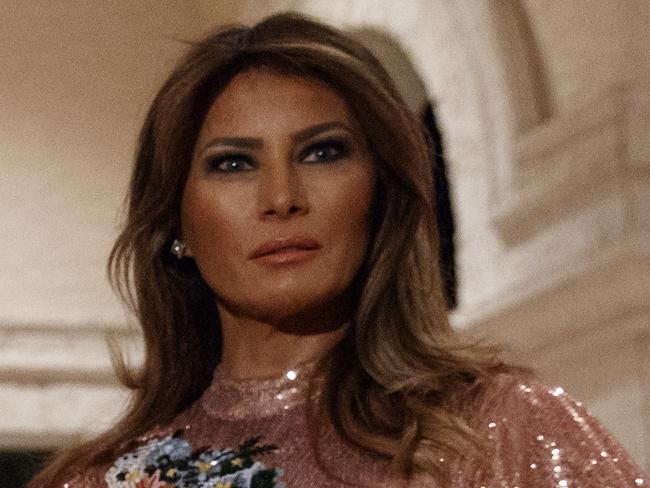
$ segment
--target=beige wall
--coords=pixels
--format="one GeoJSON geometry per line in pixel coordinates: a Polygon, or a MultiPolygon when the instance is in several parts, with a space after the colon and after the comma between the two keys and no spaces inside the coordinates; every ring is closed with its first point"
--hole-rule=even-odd
{"type": "Polygon", "coordinates": [[[0,447],[52,445],[108,423],[124,403],[124,393],[114,387],[102,334],[104,330],[123,330],[127,319],[105,278],[105,262],[116,231],[119,209],[126,188],[137,131],[156,89],[184,47],[177,39],[192,39],[205,25],[195,5],[170,1],[128,1],[90,2],[78,0],[21,2],[11,0],[2,3],[0,19],[0,219],[3,228],[0,237],[0,417],[0,447]]]}
{"type": "Polygon", "coordinates": [[[0,20],[1,59],[0,84],[0,111],[1,221],[7,230],[2,236],[0,304],[0,438],[5,445],[50,445],[96,429],[119,410],[125,394],[113,387],[99,330],[124,327],[125,317],[104,280],[104,263],[115,229],[117,211],[126,183],[135,134],[156,86],[182,48],[174,37],[193,37],[215,23],[239,19],[249,22],[278,9],[293,8],[337,24],[370,43],[397,73],[414,106],[426,92],[434,100],[445,139],[457,226],[460,307],[452,318],[459,329],[511,344],[514,355],[536,366],[548,382],[559,382],[593,408],[646,469],[650,466],[650,390],[649,273],[650,157],[650,65],[648,24],[650,5],[642,0],[587,2],[540,1],[414,0],[407,2],[322,0],[203,2],[109,2],[104,7],[80,2],[12,4],[0,20]],[[394,47],[402,48],[421,79],[415,81],[394,47]],[[64,414],[71,401],[84,405],[78,420],[64,414]]]}
{"type": "Polygon", "coordinates": [[[632,79],[635,74],[650,76],[650,61],[647,54],[650,37],[646,28],[650,14],[647,4],[644,0],[606,1],[595,3],[588,0],[577,0],[569,2],[554,0],[542,2],[538,0],[523,0],[523,4],[543,69],[546,83],[551,88],[548,101],[554,114],[569,113],[593,101],[604,88],[632,79]]]}
{"type": "Polygon", "coordinates": [[[126,187],[137,130],[161,77],[170,67],[183,47],[174,37],[193,36],[200,17],[194,7],[180,2],[142,2],[116,1],[98,3],[68,0],[60,2],[3,2],[0,24],[0,107],[0,164],[2,168],[0,219],[3,223],[0,288],[0,316],[3,322],[69,323],[122,322],[123,317],[104,281],[104,263],[114,235],[118,209],[126,187]]]}

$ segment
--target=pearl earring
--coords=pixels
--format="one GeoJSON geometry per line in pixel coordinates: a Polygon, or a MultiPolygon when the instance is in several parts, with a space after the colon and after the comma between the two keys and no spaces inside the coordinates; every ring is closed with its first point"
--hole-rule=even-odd
{"type": "Polygon", "coordinates": [[[171,251],[176,257],[176,258],[180,260],[183,256],[184,251],[186,247],[186,244],[178,239],[174,239],[174,240],[171,246],[171,251]]]}

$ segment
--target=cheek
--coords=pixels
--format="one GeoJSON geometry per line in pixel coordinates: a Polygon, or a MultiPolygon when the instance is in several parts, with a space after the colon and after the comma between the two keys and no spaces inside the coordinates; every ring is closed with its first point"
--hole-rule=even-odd
{"type": "Polygon", "coordinates": [[[204,191],[200,188],[189,188],[183,198],[182,221],[184,237],[198,266],[203,271],[224,269],[230,261],[227,257],[236,255],[241,252],[240,245],[248,238],[244,234],[246,227],[245,222],[247,209],[236,195],[229,195],[224,192],[204,191]]]}
{"type": "Polygon", "coordinates": [[[364,173],[339,184],[330,194],[330,209],[329,216],[333,232],[338,238],[341,246],[357,260],[362,259],[365,255],[370,232],[371,210],[371,203],[373,198],[374,184],[374,179],[371,173],[364,173]]]}
{"type": "Polygon", "coordinates": [[[309,196],[310,211],[297,226],[291,225],[291,232],[305,232],[323,240],[327,251],[320,260],[304,266],[281,271],[261,269],[246,260],[251,247],[265,237],[285,232],[287,222],[281,223],[272,220],[260,224],[252,189],[231,190],[224,188],[202,188],[199,184],[187,187],[183,196],[182,215],[183,235],[204,279],[221,299],[251,308],[281,306],[287,309],[344,291],[353,279],[366,254],[369,235],[369,214],[374,185],[373,173],[360,167],[357,171],[326,178],[315,178],[313,174],[303,180],[305,194],[309,196]],[[251,294],[253,282],[255,294],[251,294]]]}

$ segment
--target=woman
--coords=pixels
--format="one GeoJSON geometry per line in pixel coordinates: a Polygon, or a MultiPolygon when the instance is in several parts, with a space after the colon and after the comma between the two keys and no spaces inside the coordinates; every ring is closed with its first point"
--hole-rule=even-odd
{"type": "Polygon", "coordinates": [[[143,128],[129,195],[128,219],[111,255],[109,267],[140,320],[146,344],[146,359],[139,375],[122,375],[135,394],[128,415],[109,432],[57,459],[30,486],[104,487],[447,486],[642,486],[643,478],[624,451],[586,411],[559,389],[548,389],[520,371],[497,363],[486,350],[461,345],[449,327],[438,274],[428,146],[421,126],[406,107],[383,68],[368,51],[339,32],[294,14],[269,17],[252,28],[235,27],[223,30],[195,45],[169,78],[154,101],[143,128]]]}

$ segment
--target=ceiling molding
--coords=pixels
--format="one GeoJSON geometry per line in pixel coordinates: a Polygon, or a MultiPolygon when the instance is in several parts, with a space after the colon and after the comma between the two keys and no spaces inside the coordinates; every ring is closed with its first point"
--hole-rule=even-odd
{"type": "Polygon", "coordinates": [[[29,383],[39,385],[62,382],[85,383],[116,383],[109,352],[109,343],[116,343],[125,354],[129,364],[140,364],[142,360],[142,350],[140,336],[136,331],[120,327],[100,326],[94,327],[45,324],[5,324],[0,324],[0,382],[29,383]]]}
{"type": "Polygon", "coordinates": [[[650,249],[647,244],[650,240],[650,234],[636,236],[603,250],[597,256],[585,256],[582,260],[560,268],[553,275],[533,277],[526,283],[515,283],[486,302],[474,305],[470,308],[460,308],[449,316],[453,324],[462,334],[504,344],[519,352],[530,353],[557,344],[583,331],[607,327],[622,317],[633,315],[650,315],[650,249]]]}
{"type": "Polygon", "coordinates": [[[641,96],[639,83],[625,83],[613,86],[602,92],[596,102],[577,113],[552,119],[519,138],[516,145],[510,176],[510,184],[504,187],[504,196],[490,210],[490,220],[506,244],[512,246],[531,238],[540,230],[586,206],[593,204],[616,193],[625,198],[625,186],[643,180],[650,186],[649,160],[644,163],[637,161],[644,153],[637,146],[646,143],[644,138],[636,137],[639,125],[630,122],[638,118],[638,111],[646,112],[648,108],[643,103],[635,107],[630,106],[630,94],[641,100],[650,99],[650,90],[645,89],[645,97],[641,96]]]}

